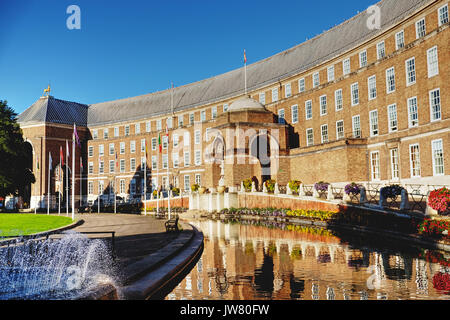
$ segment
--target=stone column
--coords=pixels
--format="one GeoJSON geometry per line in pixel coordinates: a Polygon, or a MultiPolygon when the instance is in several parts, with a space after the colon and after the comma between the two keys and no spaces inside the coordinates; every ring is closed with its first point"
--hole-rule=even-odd
{"type": "Polygon", "coordinates": [[[303,183],[301,183],[299,189],[299,196],[303,197],[304,196],[305,196],[304,188],[303,187],[303,183]]]}
{"type": "Polygon", "coordinates": [[[276,195],[280,194],[279,187],[278,188],[278,183],[275,183],[274,190],[274,194],[276,195]]]}
{"type": "Polygon", "coordinates": [[[327,200],[334,200],[334,196],[332,191],[332,187],[330,183],[328,186],[328,189],[327,200]]]}
{"type": "Polygon", "coordinates": [[[286,186],[286,194],[288,195],[292,195],[293,193],[289,186],[289,182],[286,186]]]}

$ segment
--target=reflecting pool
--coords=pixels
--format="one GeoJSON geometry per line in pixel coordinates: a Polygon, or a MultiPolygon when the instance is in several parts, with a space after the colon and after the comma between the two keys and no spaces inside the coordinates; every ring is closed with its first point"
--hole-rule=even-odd
{"type": "Polygon", "coordinates": [[[351,235],[332,230],[270,222],[229,222],[209,220],[192,220],[191,223],[203,231],[205,237],[203,254],[197,264],[172,292],[167,295],[165,299],[222,300],[382,300],[446,300],[450,299],[450,254],[410,246],[393,241],[382,241],[383,237],[371,238],[355,234],[351,235]]]}

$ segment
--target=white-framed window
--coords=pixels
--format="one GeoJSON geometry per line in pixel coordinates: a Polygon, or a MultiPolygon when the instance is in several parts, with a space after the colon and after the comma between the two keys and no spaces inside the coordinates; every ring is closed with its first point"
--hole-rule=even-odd
{"type": "Polygon", "coordinates": [[[162,138],[162,147],[165,151],[168,147],[168,137],[169,136],[165,135],[162,138]]]}
{"type": "Polygon", "coordinates": [[[278,123],[281,124],[286,124],[285,117],[285,110],[283,109],[279,109],[278,112],[278,123]]]}
{"type": "Polygon", "coordinates": [[[367,51],[365,50],[361,52],[360,51],[359,56],[360,68],[366,67],[368,62],[367,57],[367,51]]]}
{"type": "Polygon", "coordinates": [[[104,145],[102,144],[100,145],[99,146],[99,156],[103,156],[104,154],[104,145]]]}
{"type": "Polygon", "coordinates": [[[440,176],[444,175],[444,159],[443,146],[443,142],[442,138],[437,140],[433,140],[432,143],[432,147],[433,167],[433,175],[436,176],[440,176]]]}
{"type": "Polygon", "coordinates": [[[147,161],[146,157],[141,157],[141,168],[140,166],[141,171],[145,171],[143,170],[147,168],[147,161]]]}
{"type": "Polygon", "coordinates": [[[229,104],[228,106],[228,104],[224,104],[223,107],[223,111],[224,113],[228,111],[229,104]]]}
{"type": "Polygon", "coordinates": [[[312,119],[312,100],[309,100],[305,102],[305,110],[306,120],[308,120],[312,119]]]}
{"type": "Polygon", "coordinates": [[[286,98],[291,96],[292,95],[291,84],[289,83],[285,85],[285,96],[286,98]]]}
{"type": "Polygon", "coordinates": [[[173,146],[174,148],[178,147],[179,143],[179,135],[177,134],[173,134],[173,138],[172,136],[173,142],[173,146]]]}
{"type": "Polygon", "coordinates": [[[418,110],[417,97],[410,97],[412,98],[408,98],[407,102],[408,108],[408,123],[410,128],[415,127],[416,127],[419,125],[418,114],[418,110]]]}
{"type": "Polygon", "coordinates": [[[123,173],[125,172],[125,159],[120,159],[120,172],[123,173]]]}
{"type": "Polygon", "coordinates": [[[399,165],[399,155],[398,148],[390,149],[391,172],[391,176],[393,180],[398,180],[400,176],[399,165]]]}
{"type": "Polygon", "coordinates": [[[195,130],[194,135],[194,143],[197,145],[201,143],[201,131],[199,130],[195,130]]]}
{"type": "Polygon", "coordinates": [[[428,50],[427,51],[427,59],[428,73],[428,77],[430,78],[439,74],[438,55],[438,49],[436,45],[428,50]]]}
{"type": "Polygon", "coordinates": [[[369,114],[370,126],[370,130],[371,136],[376,136],[379,134],[378,119],[378,111],[376,110],[371,110],[369,114]]]}
{"type": "Polygon", "coordinates": [[[200,113],[200,120],[201,122],[205,122],[206,120],[206,110],[202,110],[200,113]]]}
{"type": "Polygon", "coordinates": [[[338,111],[342,110],[343,108],[343,94],[342,89],[339,89],[335,91],[335,110],[338,111]]]}
{"type": "Polygon", "coordinates": [[[185,191],[189,191],[190,189],[190,176],[188,175],[184,175],[184,189],[185,191]]]}
{"type": "Polygon", "coordinates": [[[193,125],[195,121],[195,117],[194,113],[190,113],[189,116],[189,124],[192,125],[193,125]]]}
{"type": "Polygon", "coordinates": [[[136,180],[134,179],[133,178],[130,182],[130,194],[134,195],[135,193],[136,195],[136,180]]]}
{"type": "Polygon", "coordinates": [[[146,126],[145,124],[146,128],[146,132],[148,132],[146,133],[151,132],[151,121],[146,121],[146,126]]]}
{"type": "Polygon", "coordinates": [[[151,141],[152,149],[154,152],[157,148],[157,138],[152,138],[151,141]]]}
{"type": "Polygon", "coordinates": [[[386,55],[385,46],[385,42],[383,41],[377,44],[377,58],[378,60],[384,58],[386,55]]]}
{"type": "Polygon", "coordinates": [[[114,127],[114,137],[119,137],[119,127],[114,127]]]}
{"type": "Polygon", "coordinates": [[[142,139],[141,140],[140,149],[141,153],[145,152],[145,147],[146,139],[144,138],[142,139]]]}
{"type": "Polygon", "coordinates": [[[134,172],[135,170],[136,172],[136,159],[134,158],[130,158],[130,171],[134,172]]]}
{"type": "Polygon", "coordinates": [[[292,124],[294,124],[298,123],[298,105],[293,105],[292,107],[291,105],[291,110],[292,124]]]}
{"type": "Polygon", "coordinates": [[[212,119],[218,118],[217,117],[217,106],[213,106],[211,111],[212,113],[212,119]]]}
{"type": "Polygon", "coordinates": [[[195,182],[197,185],[201,185],[201,174],[195,174],[195,182]]]}
{"type": "Polygon", "coordinates": [[[93,134],[93,139],[96,140],[94,139],[98,139],[98,129],[93,129],[92,133],[93,132],[92,136],[93,134]]]}
{"type": "Polygon", "coordinates": [[[321,97],[320,95],[320,115],[323,116],[327,114],[327,97],[326,95],[322,95],[321,97]]]}
{"type": "Polygon", "coordinates": [[[396,51],[402,48],[404,48],[405,44],[404,34],[404,30],[401,31],[395,34],[396,51]]]}
{"type": "Polygon", "coordinates": [[[120,142],[120,154],[125,154],[125,142],[120,142]]]}
{"type": "Polygon", "coordinates": [[[140,131],[141,126],[140,128],[140,123],[136,123],[135,126],[135,134],[140,134],[140,133],[141,129],[140,131]]]}
{"type": "Polygon", "coordinates": [[[113,155],[115,154],[115,150],[114,143],[110,143],[109,146],[109,155],[113,155]]]}
{"type": "Polygon", "coordinates": [[[184,146],[189,146],[190,144],[190,133],[188,132],[184,132],[183,138],[183,142],[184,146]]]}
{"type": "Polygon", "coordinates": [[[439,26],[441,26],[444,24],[448,23],[449,21],[448,4],[445,4],[445,5],[438,9],[438,14],[439,26]]]}
{"type": "Polygon", "coordinates": [[[338,140],[341,139],[345,138],[344,125],[344,120],[340,120],[336,122],[336,136],[338,140]]]}
{"type": "Polygon", "coordinates": [[[394,67],[392,67],[386,70],[386,86],[387,94],[394,92],[395,92],[396,88],[395,79],[395,71],[394,67]]]}
{"type": "Polygon", "coordinates": [[[357,115],[352,117],[352,125],[353,137],[356,138],[361,138],[361,130],[360,119],[360,115],[357,115]]]}
{"type": "Polygon", "coordinates": [[[104,161],[99,161],[99,173],[102,174],[104,173],[104,161]]]}
{"type": "Polygon", "coordinates": [[[104,181],[98,181],[98,194],[103,194],[104,190],[105,190],[104,185],[104,181]]]}
{"type": "Polygon", "coordinates": [[[331,82],[335,80],[335,73],[334,64],[333,66],[329,66],[327,69],[327,78],[328,82],[331,82]]]}
{"type": "Polygon", "coordinates": [[[410,148],[410,164],[411,176],[412,178],[421,176],[420,154],[420,151],[419,144],[411,144],[409,150],[410,148]]]}
{"type": "Polygon", "coordinates": [[[115,161],[113,160],[109,160],[109,171],[110,173],[114,173],[115,171],[115,161]]]}
{"type": "Polygon", "coordinates": [[[195,150],[195,157],[194,162],[195,160],[195,165],[197,166],[201,165],[202,161],[201,154],[201,150],[195,150]]]}
{"type": "Polygon", "coordinates": [[[429,96],[430,102],[431,122],[441,120],[441,104],[440,93],[440,89],[437,89],[430,91],[429,96]]]}
{"type": "Polygon", "coordinates": [[[88,193],[89,195],[93,195],[94,185],[92,181],[89,181],[88,184],[88,193]]]}
{"type": "Polygon", "coordinates": [[[376,99],[377,95],[376,79],[376,75],[374,75],[368,78],[368,96],[369,100],[371,100],[376,99]]]}
{"type": "Polygon", "coordinates": [[[167,169],[168,167],[168,163],[169,159],[168,158],[168,154],[163,154],[162,157],[162,167],[163,169],[167,169]]]}
{"type": "Polygon", "coordinates": [[[357,83],[355,83],[351,85],[351,96],[352,106],[358,105],[359,103],[359,84],[357,83]]]}
{"type": "Polygon", "coordinates": [[[418,39],[424,37],[426,34],[426,27],[425,18],[422,19],[416,22],[416,38],[418,39]]]}
{"type": "Polygon", "coordinates": [[[129,125],[125,125],[125,136],[129,136],[130,134],[130,126],[129,125]]]}
{"type": "Polygon", "coordinates": [[[301,93],[305,91],[305,80],[306,79],[302,78],[298,80],[299,93],[301,93]]]}
{"type": "Polygon", "coordinates": [[[266,99],[265,92],[263,92],[259,94],[259,102],[263,105],[267,104],[266,103],[266,99]]]}
{"type": "Polygon", "coordinates": [[[184,154],[184,167],[189,167],[190,165],[190,153],[189,151],[185,151],[184,154]]]}
{"type": "Polygon", "coordinates": [[[329,141],[328,130],[328,125],[326,124],[322,125],[321,126],[321,142],[323,143],[327,143],[329,141]]]}
{"type": "Polygon", "coordinates": [[[396,103],[388,106],[388,118],[389,132],[394,132],[398,130],[397,109],[396,103]]]}
{"type": "Polygon", "coordinates": [[[314,144],[314,137],[313,128],[310,128],[306,129],[306,138],[307,146],[313,146],[314,144]]]}
{"type": "Polygon", "coordinates": [[[178,168],[179,166],[179,155],[178,153],[174,153],[172,154],[173,166],[174,168],[178,168]]]}
{"type": "Polygon", "coordinates": [[[173,119],[172,117],[168,117],[166,120],[166,124],[168,129],[172,129],[173,127],[173,119]]]}
{"type": "Polygon", "coordinates": [[[273,88],[272,91],[272,102],[274,102],[278,101],[278,88],[273,88]]]}
{"type": "Polygon", "coordinates": [[[161,131],[162,129],[162,121],[163,120],[160,119],[156,120],[156,129],[157,131],[161,131]]]}
{"type": "Polygon", "coordinates": [[[320,85],[320,79],[319,72],[315,72],[317,73],[314,73],[312,77],[313,79],[313,86],[314,88],[320,85]]]}
{"type": "Polygon", "coordinates": [[[93,157],[94,149],[94,147],[93,146],[89,146],[88,149],[88,157],[93,157]]]}
{"type": "Polygon", "coordinates": [[[156,170],[157,168],[157,156],[152,156],[151,161],[152,159],[152,170],[156,170]]]}
{"type": "Polygon", "coordinates": [[[414,57],[409,59],[405,61],[406,79],[406,85],[408,86],[412,85],[416,83],[416,74],[415,59],[414,57]]]}
{"type": "Polygon", "coordinates": [[[181,127],[179,128],[183,127],[184,123],[184,115],[178,115],[178,127],[181,127]]]}
{"type": "Polygon", "coordinates": [[[350,58],[346,58],[348,59],[343,60],[343,75],[345,75],[349,74],[351,70],[350,65],[350,58]]]}
{"type": "Polygon", "coordinates": [[[121,179],[119,183],[119,193],[121,194],[125,194],[125,180],[123,179],[121,179]]]}
{"type": "Polygon", "coordinates": [[[371,157],[371,175],[372,181],[379,181],[380,179],[380,160],[379,151],[374,151],[370,153],[371,157]]]}
{"type": "Polygon", "coordinates": [[[88,172],[89,174],[93,174],[93,170],[94,166],[93,162],[89,162],[88,165],[88,172]]]}
{"type": "Polygon", "coordinates": [[[104,128],[106,129],[103,129],[103,137],[104,139],[108,139],[109,135],[109,131],[108,128],[104,128]]]}
{"type": "Polygon", "coordinates": [[[135,153],[136,151],[136,141],[132,140],[134,141],[130,141],[130,153],[135,153]]]}

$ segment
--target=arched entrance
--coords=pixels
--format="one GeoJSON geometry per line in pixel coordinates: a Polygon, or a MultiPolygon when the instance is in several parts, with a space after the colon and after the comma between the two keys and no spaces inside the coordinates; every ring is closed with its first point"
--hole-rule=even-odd
{"type": "MultiPolygon", "coordinates": [[[[30,208],[30,204],[32,192],[32,183],[23,186],[19,191],[19,195],[22,199],[22,204],[23,208],[30,208]]],[[[33,148],[30,142],[26,141],[24,144],[24,149],[25,149],[24,153],[25,157],[24,162],[26,169],[30,170],[30,172],[33,172],[33,148]]]]}
{"type": "Polygon", "coordinates": [[[255,176],[261,181],[261,185],[266,181],[271,179],[272,175],[271,170],[271,156],[270,137],[266,134],[259,134],[252,140],[249,147],[250,155],[251,156],[257,159],[260,165],[260,170],[255,171],[255,176]]]}

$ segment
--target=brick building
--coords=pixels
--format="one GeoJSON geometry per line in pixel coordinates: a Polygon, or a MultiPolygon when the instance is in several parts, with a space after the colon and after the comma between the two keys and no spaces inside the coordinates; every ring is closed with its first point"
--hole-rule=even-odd
{"type": "Polygon", "coordinates": [[[65,153],[67,139],[72,157],[71,142],[74,122],[80,135],[81,146],[76,148],[76,196],[83,195],[83,201],[96,199],[98,195],[116,192],[124,197],[140,196],[144,188],[144,169],[146,167],[148,192],[155,186],[171,184],[187,190],[194,182],[212,189],[221,183],[235,187],[244,179],[256,176],[260,182],[271,177],[283,186],[292,178],[310,184],[323,180],[333,183],[363,182],[417,184],[450,184],[450,107],[450,42],[448,0],[383,0],[377,4],[379,15],[373,16],[366,11],[304,43],[246,67],[248,82],[244,90],[244,68],[191,84],[142,96],[90,105],[60,100],[50,96],[41,98],[19,116],[19,122],[33,150],[33,170],[38,181],[32,187],[32,206],[42,200],[48,189],[48,153],[52,154],[53,164],[50,176],[50,195],[55,195],[60,188],[59,179],[71,189],[65,166],[60,171],[59,158],[60,146],[65,153]],[[380,19],[380,28],[372,28],[367,21],[375,17],[380,19]]]}

